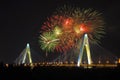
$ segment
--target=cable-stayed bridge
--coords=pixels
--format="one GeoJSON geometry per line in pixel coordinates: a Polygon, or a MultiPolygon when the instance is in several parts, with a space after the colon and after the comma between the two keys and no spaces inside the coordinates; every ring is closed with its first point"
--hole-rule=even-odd
{"type": "Polygon", "coordinates": [[[89,64],[94,63],[92,64],[101,63],[115,63],[118,59],[118,57],[109,51],[105,49],[98,44],[94,44],[90,42],[87,41],[89,41],[87,35],[85,35],[82,40],[81,43],[83,44],[78,44],[81,46],[79,46],[74,49],[70,50],[67,54],[59,55],[60,56],[53,60],[54,61],[62,61],[60,62],[70,61],[68,62],[72,61],[76,63],[78,63],[79,59],[80,61],[81,59],[80,64],[82,63],[89,64]]]}
{"type": "MultiPolygon", "coordinates": [[[[90,65],[95,66],[95,64],[99,64],[100,67],[100,64],[112,64],[118,63],[118,57],[108,51],[97,44],[94,44],[90,43],[88,37],[86,33],[84,36],[85,37],[83,37],[79,47],[78,46],[75,50],[73,49],[68,52],[69,53],[58,55],[59,56],[51,61],[47,61],[41,56],[43,55],[38,55],[39,53],[36,54],[35,51],[31,50],[31,49],[29,44],[28,43],[26,47],[20,54],[20,55],[15,61],[16,64],[32,64],[41,62],[42,63],[51,64],[56,65],[56,62],[60,64],[63,63],[67,63],[63,66],[68,65],[68,63],[72,63],[73,66],[81,66],[90,65]]],[[[115,65],[111,65],[113,66],[115,65]]]]}
{"type": "Polygon", "coordinates": [[[27,43],[26,47],[24,49],[16,59],[14,62],[16,64],[26,64],[24,63],[29,64],[40,62],[41,62],[45,61],[42,55],[41,54],[36,52],[31,48],[30,47],[29,43],[27,43]]]}

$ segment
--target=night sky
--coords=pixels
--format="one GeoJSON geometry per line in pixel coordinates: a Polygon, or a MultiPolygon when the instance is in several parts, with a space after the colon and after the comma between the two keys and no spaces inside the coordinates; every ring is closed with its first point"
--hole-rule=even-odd
{"type": "Polygon", "coordinates": [[[110,1],[112,0],[51,0],[45,1],[47,0],[40,1],[42,0],[36,1],[32,0],[34,1],[18,0],[7,0],[9,1],[0,2],[0,61],[2,61],[6,63],[12,63],[18,56],[21,52],[26,46],[27,43],[30,43],[31,48],[35,50],[36,52],[40,53],[41,50],[40,50],[38,42],[38,38],[41,25],[46,21],[47,17],[51,17],[49,16],[54,12],[57,7],[60,7],[64,5],[65,4],[67,4],[80,7],[81,8],[92,8],[102,13],[103,16],[106,24],[105,25],[105,29],[106,33],[104,37],[101,39],[101,43],[100,45],[107,50],[118,56],[120,56],[120,30],[120,8],[119,1],[114,0],[110,1]]]}

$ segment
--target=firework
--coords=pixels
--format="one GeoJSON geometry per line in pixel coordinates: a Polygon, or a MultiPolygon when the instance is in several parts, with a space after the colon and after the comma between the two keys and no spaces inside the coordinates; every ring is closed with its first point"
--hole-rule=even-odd
{"type": "MultiPolygon", "coordinates": [[[[78,33],[81,34],[78,36],[81,36],[83,34],[87,33],[90,40],[90,41],[95,43],[99,42],[100,38],[104,36],[102,35],[105,34],[104,29],[104,21],[101,15],[102,14],[97,11],[95,11],[91,9],[83,9],[81,10],[80,8],[76,8],[68,6],[64,6],[61,8],[57,9],[57,13],[56,11],[55,15],[60,15],[60,16],[62,15],[69,18],[72,18],[74,21],[72,28],[78,35],[78,33]]],[[[76,35],[75,33],[74,35],[76,35]]]]}
{"type": "Polygon", "coordinates": [[[47,20],[42,26],[41,28],[42,32],[42,35],[40,35],[40,40],[41,48],[44,50],[49,51],[47,52],[56,50],[61,52],[65,52],[72,48],[76,46],[78,42],[85,33],[87,33],[90,41],[94,43],[98,43],[100,39],[103,35],[105,33],[104,30],[104,22],[102,16],[101,18],[101,13],[97,12],[98,11],[94,11],[91,9],[86,9],[74,8],[68,6],[64,6],[64,7],[57,9],[57,11],[50,17],[47,20]]]}
{"type": "Polygon", "coordinates": [[[40,35],[40,40],[39,41],[41,45],[41,49],[46,51],[49,52],[53,50],[54,50],[55,47],[58,43],[59,39],[57,39],[55,35],[49,32],[45,32],[45,33],[42,34],[44,35],[40,35]]]}

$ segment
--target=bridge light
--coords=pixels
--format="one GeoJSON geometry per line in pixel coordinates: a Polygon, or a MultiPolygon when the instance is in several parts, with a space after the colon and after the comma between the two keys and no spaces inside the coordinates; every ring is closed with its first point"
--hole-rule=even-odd
{"type": "Polygon", "coordinates": [[[108,59],[106,62],[107,63],[109,63],[108,59]]]}
{"type": "Polygon", "coordinates": [[[29,43],[27,43],[27,49],[29,47],[29,43]]]}
{"type": "Polygon", "coordinates": [[[98,63],[100,64],[101,62],[99,59],[98,63]]]}
{"type": "Polygon", "coordinates": [[[115,64],[119,63],[117,62],[119,61],[115,61],[115,64]]]}
{"type": "Polygon", "coordinates": [[[118,60],[118,63],[120,63],[120,57],[118,60]]]}

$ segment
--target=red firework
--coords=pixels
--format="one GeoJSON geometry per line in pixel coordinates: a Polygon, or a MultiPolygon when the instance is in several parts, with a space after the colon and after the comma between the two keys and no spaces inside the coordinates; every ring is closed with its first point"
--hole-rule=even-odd
{"type": "Polygon", "coordinates": [[[78,42],[83,34],[87,33],[90,40],[94,42],[99,40],[96,39],[100,39],[102,34],[104,34],[104,26],[103,28],[104,23],[103,20],[98,12],[94,11],[90,10],[92,9],[84,10],[80,10],[77,8],[78,9],[70,8],[71,9],[67,8],[60,8],[62,9],[58,10],[57,14],[55,14],[49,18],[47,18],[47,21],[42,25],[41,29],[42,35],[45,32],[51,32],[54,36],[55,34],[55,38],[59,39],[59,43],[57,44],[55,48],[57,51],[66,53],[67,51],[73,47],[75,47],[77,42],[78,42]]]}

